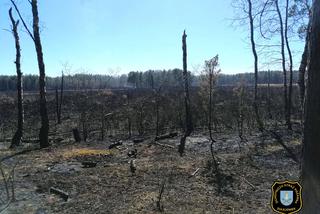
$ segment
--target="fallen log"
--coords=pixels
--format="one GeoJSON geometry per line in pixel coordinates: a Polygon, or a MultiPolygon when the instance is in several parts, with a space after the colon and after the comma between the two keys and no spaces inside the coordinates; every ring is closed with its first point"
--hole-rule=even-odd
{"type": "Polygon", "coordinates": [[[273,138],[277,140],[277,141],[285,150],[288,154],[289,156],[294,162],[299,163],[299,162],[298,158],[290,148],[286,146],[282,138],[277,132],[270,130],[269,132],[273,138]]]}
{"type": "Polygon", "coordinates": [[[158,142],[155,142],[155,144],[161,146],[170,148],[174,149],[175,147],[171,145],[166,144],[162,144],[158,142]]]}
{"type": "Polygon", "coordinates": [[[53,187],[51,187],[50,190],[50,194],[55,194],[59,196],[65,201],[67,201],[69,197],[69,194],[64,191],[61,190],[53,187]]]}
{"type": "Polygon", "coordinates": [[[88,161],[82,161],[81,164],[82,164],[84,168],[91,168],[96,167],[97,163],[98,162],[88,161]]]}
{"type": "Polygon", "coordinates": [[[174,132],[170,133],[158,136],[155,137],[155,141],[166,139],[171,138],[178,136],[178,133],[177,132],[174,132]]]}
{"type": "Polygon", "coordinates": [[[118,146],[122,145],[122,141],[117,142],[113,143],[109,146],[109,149],[112,149],[118,146]]]}
{"type": "Polygon", "coordinates": [[[134,142],[132,143],[138,144],[136,143],[140,143],[146,140],[143,138],[138,138],[131,140],[134,142]]]}

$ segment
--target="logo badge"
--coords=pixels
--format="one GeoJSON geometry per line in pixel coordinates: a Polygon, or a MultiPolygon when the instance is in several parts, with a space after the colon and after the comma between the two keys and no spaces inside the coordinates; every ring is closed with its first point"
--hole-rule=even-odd
{"type": "Polygon", "coordinates": [[[296,213],[301,210],[302,206],[302,196],[301,198],[302,189],[301,185],[297,182],[289,181],[286,181],[282,182],[275,182],[272,186],[272,191],[271,206],[272,210],[278,213],[283,214],[291,214],[296,213]]]}

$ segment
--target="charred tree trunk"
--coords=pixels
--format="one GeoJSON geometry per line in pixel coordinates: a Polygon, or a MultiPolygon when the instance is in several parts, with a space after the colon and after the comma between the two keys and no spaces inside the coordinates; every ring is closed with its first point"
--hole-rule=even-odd
{"type": "Polygon", "coordinates": [[[58,107],[58,114],[57,116],[58,124],[61,124],[61,113],[63,98],[64,82],[64,75],[62,71],[61,81],[60,90],[60,99],[58,107]]]}
{"type": "Polygon", "coordinates": [[[284,32],[283,21],[280,9],[278,0],[275,1],[276,4],[276,8],[278,15],[280,27],[281,46],[282,65],[284,81],[283,83],[284,85],[284,109],[286,125],[288,126],[288,129],[291,129],[291,123],[289,111],[288,95],[287,82],[287,73],[286,69],[285,46],[285,37],[284,32]]]}
{"type": "Polygon", "coordinates": [[[57,122],[59,125],[59,97],[58,88],[56,88],[55,91],[55,96],[56,106],[56,110],[57,122]]]}
{"type": "Polygon", "coordinates": [[[184,152],[186,138],[192,133],[193,129],[192,116],[190,110],[190,106],[189,87],[189,81],[187,67],[187,47],[186,40],[187,34],[186,36],[185,30],[182,37],[183,62],[183,70],[184,86],[184,90],[185,110],[185,116],[186,128],[184,136],[181,139],[178,151],[179,151],[180,155],[182,156],[184,152]]]}
{"type": "Polygon", "coordinates": [[[317,213],[320,208],[320,170],[319,172],[320,164],[319,158],[320,152],[320,134],[319,130],[320,124],[320,96],[319,98],[320,90],[320,39],[320,1],[314,0],[312,9],[311,30],[310,37],[308,73],[307,88],[305,107],[304,137],[302,167],[303,201],[304,201],[302,213],[317,213]]]}
{"type": "Polygon", "coordinates": [[[213,147],[215,142],[216,142],[213,137],[212,130],[212,116],[213,98],[213,70],[211,71],[209,71],[209,106],[209,116],[208,127],[211,144],[210,145],[210,149],[213,162],[213,163],[215,170],[216,173],[219,174],[218,166],[218,162],[216,160],[213,147]]]}
{"type": "Polygon", "coordinates": [[[264,130],[264,126],[259,113],[258,102],[258,57],[256,49],[256,45],[254,35],[254,20],[252,12],[252,2],[251,0],[247,0],[248,2],[249,9],[248,13],[250,22],[250,36],[252,52],[254,57],[254,77],[255,81],[254,86],[254,103],[253,103],[256,119],[256,121],[258,125],[259,131],[263,132],[262,131],[264,130]]]}
{"type": "Polygon", "coordinates": [[[17,81],[17,88],[18,108],[18,126],[14,136],[13,136],[10,147],[12,148],[16,146],[20,145],[22,139],[23,133],[24,114],[23,103],[23,95],[22,78],[21,65],[20,61],[21,55],[21,51],[19,39],[18,30],[19,21],[15,21],[12,15],[12,8],[10,8],[9,12],[9,16],[12,23],[12,32],[15,40],[16,56],[15,65],[16,63],[17,81]]]}
{"type": "Polygon", "coordinates": [[[159,115],[160,117],[159,112],[159,95],[160,91],[156,92],[155,104],[156,118],[156,137],[158,137],[159,133],[159,115]]]}
{"type": "Polygon", "coordinates": [[[72,130],[74,138],[76,142],[81,142],[81,139],[79,131],[77,128],[75,128],[72,130]]]}
{"type": "Polygon", "coordinates": [[[32,0],[31,2],[33,18],[33,30],[34,42],[37,54],[38,65],[39,69],[39,84],[40,102],[40,106],[41,126],[39,136],[40,144],[40,148],[44,148],[49,146],[48,134],[49,130],[49,122],[47,110],[46,92],[45,73],[45,66],[43,58],[42,46],[41,41],[39,27],[39,18],[38,11],[37,0],[32,0]]]}
{"type": "Polygon", "coordinates": [[[309,40],[310,34],[309,36],[310,24],[310,20],[307,29],[308,29],[307,32],[305,41],[305,45],[300,64],[299,69],[299,78],[298,82],[300,90],[300,101],[302,116],[301,118],[303,119],[303,114],[304,108],[303,110],[304,105],[305,93],[305,79],[308,60],[309,46],[309,40]]]}
{"type": "Polygon", "coordinates": [[[267,92],[267,110],[269,119],[272,120],[271,107],[271,96],[270,81],[270,70],[268,70],[268,77],[267,92]]]}
{"type": "Polygon", "coordinates": [[[288,33],[288,27],[289,9],[289,0],[286,0],[286,10],[285,25],[284,32],[285,36],[285,40],[288,54],[289,58],[289,86],[288,97],[287,106],[288,104],[287,111],[287,125],[289,130],[292,130],[291,118],[292,106],[292,99],[293,81],[293,59],[291,49],[289,44],[288,33]]]}
{"type": "Polygon", "coordinates": [[[128,131],[128,138],[131,138],[132,136],[132,121],[131,114],[130,105],[131,95],[129,89],[127,92],[127,104],[126,102],[127,108],[127,115],[128,131]]]}

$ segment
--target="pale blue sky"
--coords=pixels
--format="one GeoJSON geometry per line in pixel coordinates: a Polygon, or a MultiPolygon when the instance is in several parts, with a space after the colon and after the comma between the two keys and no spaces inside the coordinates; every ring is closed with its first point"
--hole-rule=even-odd
{"type": "MultiPolygon", "coordinates": [[[[138,70],[182,68],[181,36],[183,31],[186,28],[188,49],[188,69],[192,71],[206,60],[217,54],[220,54],[220,63],[223,73],[251,72],[253,63],[250,47],[247,42],[247,33],[245,27],[236,29],[232,27],[230,19],[234,16],[230,0],[82,0],[39,0],[39,8],[42,31],[41,36],[47,75],[52,76],[59,75],[62,68],[62,64],[66,62],[72,65],[72,73],[81,72],[104,74],[119,74],[138,70]]],[[[11,5],[8,0],[2,0],[0,4],[0,74],[15,75],[15,68],[13,63],[15,56],[14,42],[11,33],[2,29],[11,29],[7,11],[11,5]]],[[[22,69],[25,74],[38,74],[36,56],[32,41],[27,35],[21,25],[20,29],[22,53],[22,69]]],[[[18,4],[27,23],[32,26],[31,10],[27,0],[17,0],[18,4]]],[[[297,53],[302,48],[296,44],[297,53]]]]}

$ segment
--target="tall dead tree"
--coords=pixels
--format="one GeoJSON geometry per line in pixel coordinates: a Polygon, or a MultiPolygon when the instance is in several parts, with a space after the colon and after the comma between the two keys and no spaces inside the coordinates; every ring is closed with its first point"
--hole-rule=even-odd
{"type": "Polygon", "coordinates": [[[62,70],[61,80],[60,89],[60,100],[59,97],[58,88],[56,88],[56,106],[57,122],[59,124],[61,124],[61,112],[63,97],[64,81],[64,74],[62,70]]]}
{"type": "Polygon", "coordinates": [[[39,17],[38,13],[37,0],[32,0],[31,2],[33,18],[33,28],[34,42],[37,54],[38,63],[39,71],[39,84],[40,102],[40,106],[41,126],[39,135],[40,145],[41,148],[48,147],[49,145],[48,137],[49,127],[49,122],[47,110],[46,92],[45,73],[45,66],[43,58],[42,46],[41,41],[39,27],[39,17]]]}
{"type": "Polygon", "coordinates": [[[284,27],[283,20],[281,12],[279,5],[279,1],[277,0],[275,0],[275,4],[277,13],[278,15],[280,27],[281,48],[282,64],[283,73],[284,97],[284,108],[286,125],[288,126],[288,129],[291,129],[291,124],[289,112],[288,107],[289,109],[288,96],[287,77],[286,63],[285,48],[285,42],[284,27]]]}
{"type": "Polygon", "coordinates": [[[17,92],[18,104],[17,102],[18,108],[18,124],[17,129],[12,139],[10,148],[20,145],[22,139],[23,133],[24,114],[23,103],[23,92],[22,81],[21,60],[21,51],[19,37],[18,30],[19,20],[15,21],[12,14],[12,9],[11,7],[9,11],[9,15],[12,25],[12,32],[15,40],[16,56],[15,62],[16,66],[17,80],[17,92]]]}
{"type": "Polygon", "coordinates": [[[183,62],[183,69],[184,87],[184,91],[185,111],[185,127],[186,125],[184,136],[181,138],[180,143],[178,150],[181,156],[183,155],[185,147],[185,142],[187,137],[192,133],[193,129],[192,116],[190,110],[190,105],[189,86],[189,81],[187,67],[187,47],[186,40],[187,36],[185,32],[185,30],[182,37],[183,62]]]}
{"type": "Polygon", "coordinates": [[[288,27],[289,9],[289,0],[286,0],[285,15],[284,35],[284,36],[289,59],[289,86],[287,102],[288,105],[287,110],[287,126],[289,130],[292,130],[291,118],[292,104],[292,99],[293,81],[293,60],[292,53],[289,42],[288,33],[288,27]]]}
{"type": "Polygon", "coordinates": [[[14,0],[10,0],[18,14],[26,30],[33,41],[36,49],[37,57],[39,72],[39,84],[40,104],[40,108],[41,126],[39,134],[40,145],[41,149],[49,146],[48,134],[49,132],[49,122],[47,110],[46,92],[45,73],[45,66],[43,58],[42,46],[41,42],[39,26],[39,16],[38,11],[37,0],[29,0],[30,5],[31,3],[33,18],[33,33],[30,31],[21,15],[21,14],[14,0]]]}
{"type": "Polygon", "coordinates": [[[320,152],[320,134],[319,130],[320,124],[320,96],[319,98],[320,90],[320,38],[320,1],[314,0],[313,1],[311,24],[311,29],[309,41],[309,57],[308,70],[307,89],[305,105],[304,139],[303,150],[302,170],[303,202],[303,213],[317,213],[320,208],[320,170],[319,172],[320,164],[319,158],[320,152]]]}
{"type": "Polygon", "coordinates": [[[256,47],[254,32],[254,18],[252,10],[252,2],[251,0],[247,0],[248,4],[248,16],[250,24],[250,38],[252,51],[254,58],[254,103],[253,103],[256,119],[256,121],[258,125],[259,131],[261,131],[261,133],[264,129],[264,126],[259,113],[258,102],[258,56],[257,52],[256,47]]]}

